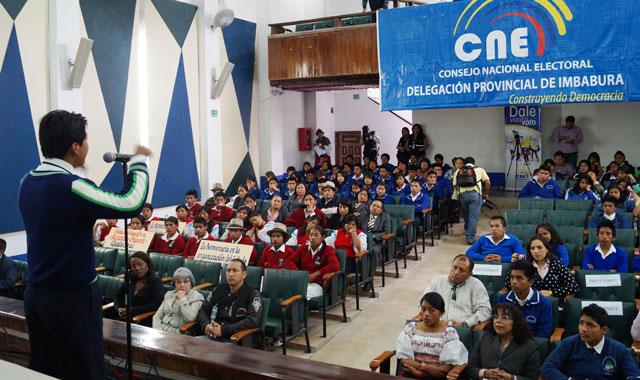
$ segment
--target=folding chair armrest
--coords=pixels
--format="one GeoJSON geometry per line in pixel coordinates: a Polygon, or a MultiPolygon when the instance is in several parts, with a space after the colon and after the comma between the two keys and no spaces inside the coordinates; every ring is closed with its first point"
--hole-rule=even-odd
{"type": "Polygon", "coordinates": [[[640,310],[640,299],[638,298],[636,298],[635,301],[636,310],[640,310]]]}
{"type": "Polygon", "coordinates": [[[170,277],[164,277],[160,280],[164,283],[168,283],[173,281],[171,280],[174,278],[170,277]]]}
{"type": "Polygon", "coordinates": [[[322,276],[322,278],[324,282],[329,282],[335,276],[339,273],[342,273],[338,271],[335,272],[327,273],[322,276]]]}
{"type": "Polygon", "coordinates": [[[137,324],[149,318],[151,318],[155,315],[156,311],[151,311],[149,312],[148,312],[140,314],[137,315],[132,318],[132,322],[137,324]]]}
{"type": "Polygon", "coordinates": [[[106,267],[102,266],[95,268],[96,272],[101,273],[106,271],[107,269],[106,267]]]}
{"type": "Polygon", "coordinates": [[[483,331],[486,326],[488,325],[489,321],[485,321],[477,324],[472,328],[472,331],[476,332],[483,331]]]}
{"type": "Polygon", "coordinates": [[[355,258],[358,259],[362,258],[362,257],[366,256],[367,252],[367,249],[363,249],[361,250],[355,254],[355,258]]]}
{"type": "Polygon", "coordinates": [[[185,323],[184,324],[180,326],[179,330],[181,334],[185,334],[189,332],[193,327],[197,325],[198,322],[196,321],[193,321],[185,323]]]}
{"type": "Polygon", "coordinates": [[[424,215],[425,214],[429,213],[432,209],[430,208],[426,208],[428,209],[424,209],[421,211],[424,215]]]}
{"type": "Polygon", "coordinates": [[[298,301],[302,300],[303,298],[303,296],[298,294],[281,301],[281,307],[286,308],[298,301]]]}
{"type": "Polygon", "coordinates": [[[406,226],[409,225],[413,224],[414,222],[414,220],[412,219],[406,219],[401,222],[401,224],[406,226]]]}
{"type": "Polygon", "coordinates": [[[247,329],[239,331],[231,336],[230,340],[235,343],[241,343],[241,342],[244,338],[253,334],[257,332],[262,331],[258,328],[253,328],[255,329],[247,329]]]}
{"type": "Polygon", "coordinates": [[[104,313],[106,311],[111,309],[115,307],[115,306],[114,302],[109,303],[104,305],[102,305],[102,312],[104,313]]]}
{"type": "Polygon", "coordinates": [[[563,328],[558,327],[556,328],[555,328],[553,333],[549,339],[551,343],[559,343],[562,338],[563,333],[564,335],[565,329],[563,328]]]}
{"type": "Polygon", "coordinates": [[[457,380],[462,373],[466,370],[467,366],[467,364],[464,364],[460,365],[456,365],[448,372],[446,376],[447,380],[457,380]]]}
{"type": "Polygon", "coordinates": [[[124,273],[122,273],[116,276],[115,277],[120,279],[124,279],[125,276],[124,273]]]}
{"type": "Polygon", "coordinates": [[[208,283],[203,283],[199,285],[194,286],[193,289],[194,290],[201,290],[213,287],[214,286],[212,283],[206,282],[208,283]]]}
{"type": "Polygon", "coordinates": [[[382,238],[383,240],[387,241],[391,239],[396,237],[398,235],[395,233],[390,233],[388,234],[384,234],[382,238]]]}
{"type": "Polygon", "coordinates": [[[634,356],[640,356],[640,341],[635,340],[632,342],[631,351],[634,356]]]}
{"type": "Polygon", "coordinates": [[[382,363],[389,361],[394,355],[395,357],[396,351],[394,350],[392,351],[385,351],[379,355],[370,362],[369,366],[372,371],[376,371],[380,367],[382,363]]]}
{"type": "Polygon", "coordinates": [[[21,288],[25,286],[25,283],[23,281],[19,280],[20,281],[16,281],[15,286],[14,284],[15,288],[21,288]]]}

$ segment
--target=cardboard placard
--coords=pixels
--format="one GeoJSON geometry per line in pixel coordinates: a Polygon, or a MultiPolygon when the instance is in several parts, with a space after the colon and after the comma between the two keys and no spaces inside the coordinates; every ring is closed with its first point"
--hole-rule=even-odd
{"type": "Polygon", "coordinates": [[[502,265],[480,264],[475,264],[474,267],[473,271],[473,275],[494,276],[502,276],[502,265]]]}
{"type": "Polygon", "coordinates": [[[586,287],[621,287],[621,277],[619,273],[617,274],[609,274],[589,275],[585,275],[585,283],[586,287]]]}
{"type": "Polygon", "coordinates": [[[217,241],[203,240],[200,243],[194,259],[199,260],[217,262],[223,264],[228,264],[233,259],[238,258],[245,262],[245,264],[249,265],[249,261],[253,250],[253,245],[235,244],[217,241]]]}
{"type": "MultiPolygon", "coordinates": [[[[149,231],[128,229],[129,252],[135,252],[140,251],[147,252],[155,233],[149,231]]],[[[113,228],[103,242],[103,247],[119,249],[124,250],[125,246],[124,241],[124,230],[120,228],[113,228]]]]}
{"type": "Polygon", "coordinates": [[[582,308],[584,308],[591,304],[595,304],[601,307],[607,311],[608,315],[613,316],[623,316],[623,307],[622,302],[618,301],[602,301],[582,300],[582,308]]]}
{"type": "Polygon", "coordinates": [[[164,220],[151,220],[147,229],[147,230],[155,234],[159,234],[161,235],[166,233],[165,223],[164,220]]]}

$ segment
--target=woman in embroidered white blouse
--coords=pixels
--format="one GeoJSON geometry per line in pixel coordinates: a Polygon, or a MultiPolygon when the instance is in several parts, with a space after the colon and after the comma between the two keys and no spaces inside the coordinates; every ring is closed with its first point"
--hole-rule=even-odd
{"type": "Polygon", "coordinates": [[[179,333],[179,327],[185,323],[193,321],[197,318],[197,314],[204,300],[203,295],[198,291],[192,289],[195,284],[195,277],[189,269],[184,267],[180,267],[173,273],[173,285],[175,289],[166,293],[163,302],[157,311],[153,318],[152,328],[160,330],[179,333]]]}
{"type": "Polygon", "coordinates": [[[424,295],[420,302],[420,320],[408,323],[398,337],[397,348],[397,358],[401,360],[402,366],[401,376],[417,378],[446,378],[448,372],[456,365],[466,364],[468,359],[468,351],[459,339],[457,332],[453,327],[447,326],[447,322],[440,319],[445,310],[445,302],[437,292],[429,292],[424,295]]]}

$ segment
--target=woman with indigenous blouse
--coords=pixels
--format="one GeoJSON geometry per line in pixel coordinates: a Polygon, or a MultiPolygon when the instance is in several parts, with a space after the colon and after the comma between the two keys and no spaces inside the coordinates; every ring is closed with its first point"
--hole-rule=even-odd
{"type": "MultiPolygon", "coordinates": [[[[575,295],[579,292],[578,286],[574,278],[567,267],[560,262],[556,257],[552,255],[547,241],[540,236],[536,236],[531,239],[527,247],[527,253],[525,259],[531,262],[536,269],[533,287],[546,297],[552,296],[559,299],[560,304],[563,304],[567,297],[575,295]]],[[[510,282],[508,278],[505,281],[505,286],[510,290],[510,282]]]]}
{"type": "Polygon", "coordinates": [[[494,308],[493,315],[486,327],[484,333],[471,351],[469,358],[469,366],[467,372],[471,379],[537,380],[538,379],[541,363],[537,346],[533,339],[527,322],[518,307],[511,303],[499,303],[494,308]]]}
{"type": "Polygon", "coordinates": [[[468,351],[459,339],[457,331],[452,327],[448,327],[447,321],[440,319],[445,311],[445,304],[443,299],[437,292],[428,292],[421,298],[420,305],[419,321],[413,321],[406,325],[398,337],[396,352],[402,366],[401,375],[407,377],[437,379],[445,379],[449,371],[456,365],[467,364],[468,351]]]}
{"type": "Polygon", "coordinates": [[[152,326],[155,329],[177,333],[183,324],[196,320],[198,312],[204,300],[203,295],[198,291],[192,289],[196,284],[195,278],[192,272],[186,267],[180,267],[173,273],[173,283],[174,289],[166,293],[163,301],[159,308],[153,317],[152,326]]]}

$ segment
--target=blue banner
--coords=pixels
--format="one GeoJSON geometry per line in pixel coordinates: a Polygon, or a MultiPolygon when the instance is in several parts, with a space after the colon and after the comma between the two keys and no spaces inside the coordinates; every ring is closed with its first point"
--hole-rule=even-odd
{"type": "Polygon", "coordinates": [[[382,111],[438,108],[575,103],[627,102],[640,100],[640,2],[632,0],[472,0],[466,1],[391,9],[378,12],[378,34],[382,111]]]}

